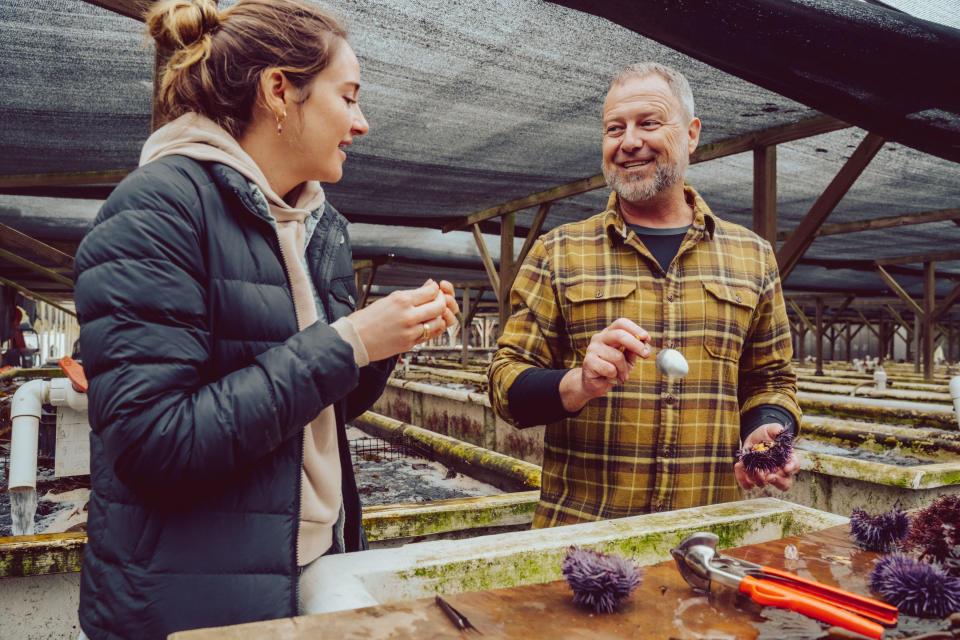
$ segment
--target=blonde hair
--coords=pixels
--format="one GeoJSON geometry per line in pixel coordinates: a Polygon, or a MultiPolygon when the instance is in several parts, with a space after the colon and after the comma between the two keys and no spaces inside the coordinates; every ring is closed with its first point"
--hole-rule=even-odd
{"type": "Polygon", "coordinates": [[[259,80],[263,69],[278,67],[296,88],[303,89],[330,61],[347,36],[345,28],[328,12],[301,0],[243,0],[220,13],[212,0],[168,0],[155,4],[146,17],[147,32],[159,48],[172,51],[161,75],[158,97],[160,116],[167,121],[189,112],[197,112],[216,122],[235,137],[239,137],[250,123],[256,103],[260,98],[259,80]]]}
{"type": "Polygon", "coordinates": [[[610,84],[609,90],[633,78],[641,78],[656,74],[663,78],[679,101],[685,113],[686,118],[691,121],[694,117],[694,99],[689,83],[684,75],[675,69],[666,65],[654,62],[640,62],[626,66],[615,75],[610,84]]]}

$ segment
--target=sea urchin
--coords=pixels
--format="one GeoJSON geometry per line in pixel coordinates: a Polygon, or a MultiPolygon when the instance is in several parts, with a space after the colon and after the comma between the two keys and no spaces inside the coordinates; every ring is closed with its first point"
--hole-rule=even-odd
{"type": "Polygon", "coordinates": [[[850,517],[850,530],[856,540],[861,547],[867,550],[885,553],[889,551],[893,545],[902,541],[908,534],[910,523],[908,515],[895,506],[890,510],[875,516],[872,516],[862,509],[854,509],[850,517]]]}
{"type": "Polygon", "coordinates": [[[764,472],[773,471],[784,466],[793,450],[793,435],[789,430],[785,429],[775,436],[774,441],[764,441],[738,451],[738,457],[748,472],[764,472]]]}
{"type": "Polygon", "coordinates": [[[949,572],[955,576],[960,576],[960,568],[957,561],[957,548],[960,543],[960,495],[948,494],[939,497],[926,507],[919,510],[913,516],[910,530],[905,543],[905,549],[919,552],[921,559],[933,561],[946,564],[949,572]]]}
{"type": "Polygon", "coordinates": [[[909,615],[927,617],[943,617],[960,610],[960,579],[949,576],[939,565],[927,563],[899,553],[881,557],[871,575],[871,588],[878,593],[888,602],[898,607],[901,613],[909,615]]]}
{"type": "Polygon", "coordinates": [[[642,571],[626,558],[573,546],[569,549],[562,566],[562,572],[574,593],[574,603],[591,608],[598,613],[611,613],[622,599],[629,595],[642,581],[642,571]]]}

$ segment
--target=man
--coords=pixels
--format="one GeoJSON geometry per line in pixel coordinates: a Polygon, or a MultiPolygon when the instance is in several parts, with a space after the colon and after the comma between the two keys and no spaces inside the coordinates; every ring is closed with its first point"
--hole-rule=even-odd
{"type": "Polygon", "coordinates": [[[490,396],[497,413],[520,428],[546,423],[542,489],[533,527],[546,527],[741,499],[740,489],[769,484],[787,490],[799,465],[794,455],[782,469],[763,474],[749,473],[736,460],[737,448],[771,440],[784,428],[796,431],[801,415],[796,399],[796,378],[790,366],[791,340],[775,256],[769,244],[743,227],[719,220],[684,179],[690,156],[697,146],[701,124],[693,115],[693,99],[687,80],[672,68],[650,63],[628,66],[613,79],[603,107],[603,172],[612,191],[606,211],[581,222],[562,226],[537,239],[511,291],[512,313],[490,368],[490,396]],[[678,349],[690,363],[690,374],[680,381],[659,375],[650,354],[661,347],[678,349]]]}

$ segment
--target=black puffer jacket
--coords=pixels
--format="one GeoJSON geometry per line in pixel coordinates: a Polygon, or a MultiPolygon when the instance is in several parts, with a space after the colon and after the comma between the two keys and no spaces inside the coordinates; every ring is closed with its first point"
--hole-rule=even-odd
{"type": "MultiPolygon", "coordinates": [[[[90,638],[162,638],[172,631],[296,615],[296,542],[299,520],[303,427],[330,403],[336,406],[342,468],[347,551],[366,547],[343,423],[367,409],[382,391],[395,359],[377,362],[358,370],[351,346],[322,321],[298,332],[292,299],[275,232],[244,177],[224,165],[202,163],[174,155],[139,168],[114,190],[80,247],[76,260],[76,300],[89,393],[92,493],[81,583],[80,622],[90,638]]],[[[307,248],[309,271],[330,322],[352,312],[356,295],[346,221],[328,205],[307,248]]]]}

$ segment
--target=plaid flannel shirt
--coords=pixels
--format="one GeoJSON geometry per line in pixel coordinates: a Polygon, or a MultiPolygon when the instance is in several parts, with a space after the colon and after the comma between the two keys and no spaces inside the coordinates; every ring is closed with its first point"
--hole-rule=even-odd
{"type": "Polygon", "coordinates": [[[511,314],[490,367],[490,399],[497,413],[513,424],[507,392],[519,373],[528,368],[565,369],[580,366],[592,336],[621,316],[632,319],[649,332],[652,348],[677,348],[690,363],[690,373],[682,380],[668,380],[658,373],[653,358],[638,361],[629,380],[587,403],[577,415],[546,425],[541,496],[532,526],[543,527],[738,500],[742,495],[732,472],[739,443],[741,413],[763,404],[783,406],[800,424],[801,414],[796,398],[796,377],[790,364],[792,345],[776,260],[770,244],[743,227],[718,219],[689,185],[684,194],[694,210],[694,220],[665,275],[636,235],[625,225],[612,193],[606,211],[581,222],[562,225],[536,240],[511,290],[511,314]]]}

